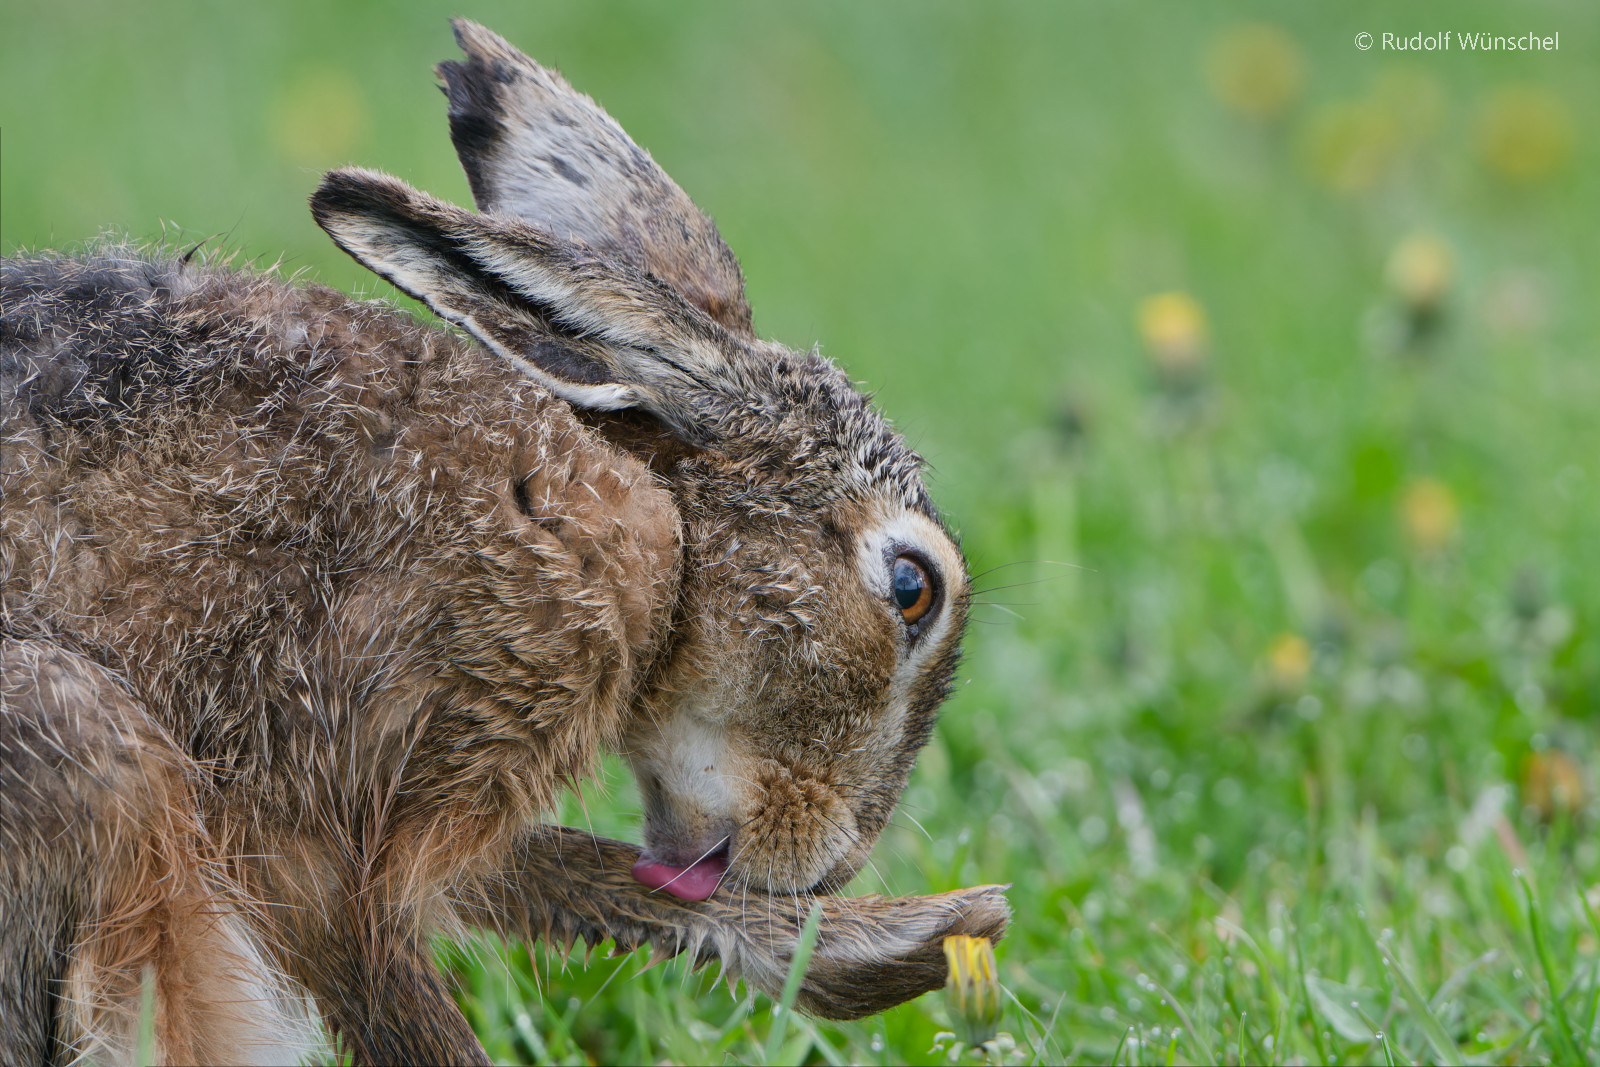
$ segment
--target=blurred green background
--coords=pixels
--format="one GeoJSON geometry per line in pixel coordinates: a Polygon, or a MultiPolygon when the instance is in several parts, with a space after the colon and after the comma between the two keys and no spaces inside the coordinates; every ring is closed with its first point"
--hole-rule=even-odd
{"type": "MultiPolygon", "coordinates": [[[[860,888],[906,893],[1009,880],[1018,921],[998,953],[1009,1006],[991,1055],[1009,1062],[1580,1062],[1597,1057],[1596,715],[1600,710],[1600,419],[1600,7],[1588,2],[1356,4],[548,3],[12,3],[0,11],[0,235],[5,250],[75,246],[106,230],[173,244],[199,241],[365,294],[393,295],[339,253],[311,222],[304,202],[324,168],[355,161],[469,204],[429,69],[455,53],[446,18],[478,18],[597,98],[717,221],[744,263],[758,330],[800,348],[816,342],[867,385],[934,467],[933,481],[983,588],[960,687],[860,888]],[[1462,52],[1455,33],[1559,34],[1559,52],[1462,52]],[[1381,34],[1451,33],[1450,51],[1385,51],[1381,34]]],[[[730,1001],[675,964],[640,975],[638,958],[571,968],[488,944],[446,955],[490,1052],[506,1062],[763,1062],[772,1018],[768,1002],[730,1001]]],[[[859,1025],[789,1026],[779,1057],[810,1062],[948,1062],[947,1007],[936,995],[859,1025]]],[[[637,838],[632,790],[617,767],[562,819],[637,838]]]]}

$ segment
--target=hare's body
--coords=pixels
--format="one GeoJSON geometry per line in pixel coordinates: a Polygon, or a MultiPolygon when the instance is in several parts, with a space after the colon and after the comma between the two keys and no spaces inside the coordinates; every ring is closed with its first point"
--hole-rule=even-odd
{"type": "MultiPolygon", "coordinates": [[[[281,1059],[315,1011],[363,1062],[481,1060],[482,1053],[427,958],[426,937],[474,923],[521,936],[607,937],[720,959],[767,989],[780,980],[799,901],[761,895],[764,926],[734,929],[720,896],[838,889],[866,861],[948,686],[964,618],[965,568],[922,490],[917,459],[831,363],[754,339],[737,266],[713,227],[596,106],[484,30],[459,25],[471,65],[447,65],[454,135],[485,216],[469,214],[366,171],[334,172],[312,202],[318,220],[346,250],[472,334],[481,345],[317,286],[117,252],[6,263],[0,361],[0,1060],[127,1057],[144,973],[154,985],[159,1053],[168,1060],[281,1059]],[[628,755],[641,782],[650,850],[621,881],[580,864],[549,864],[535,818],[608,747],[628,755]],[[655,904],[640,882],[694,903],[655,904]]],[[[1004,907],[984,896],[840,917],[802,1002],[841,1016],[889,1005],[938,981],[928,946],[953,929],[995,932],[1004,907]]]]}
{"type": "MultiPolygon", "coordinates": [[[[397,312],[259,276],[107,256],[8,263],[5,273],[4,500],[0,537],[11,704],[30,680],[59,670],[80,690],[127,687],[116,713],[173,781],[108,855],[94,842],[70,883],[78,891],[111,874],[102,891],[137,901],[155,898],[184,865],[249,889],[233,902],[199,891],[189,905],[233,911],[266,899],[276,907],[247,916],[278,967],[320,994],[328,990],[326,939],[343,935],[326,921],[360,899],[410,936],[451,923],[451,890],[591,766],[603,743],[617,743],[622,714],[667,631],[678,574],[678,519],[670,496],[642,466],[579,423],[569,407],[474,347],[397,312]],[[138,855],[166,835],[175,860],[152,868],[138,855]]],[[[65,798],[47,790],[6,788],[4,864],[29,864],[54,846],[65,798]]],[[[51,742],[64,763],[113,758],[118,741],[51,742]]],[[[39,745],[9,736],[3,775],[39,745]]],[[[93,697],[59,704],[59,715],[75,720],[93,697]]],[[[129,909],[80,900],[83,917],[129,909]]],[[[37,724],[43,738],[74,731],[51,719],[37,724]]],[[[112,785],[103,802],[126,805],[128,789],[112,785]]],[[[191,923],[200,938],[216,938],[203,914],[191,923]]],[[[363,968],[385,969],[382,944],[363,968]]]]}
{"type": "Polygon", "coordinates": [[[430,769],[385,816],[392,832],[451,797],[480,812],[540,809],[587,772],[602,744],[617,742],[624,710],[669,627],[680,553],[677,512],[670,494],[641,464],[580,423],[570,407],[478,348],[394,310],[260,276],[126,257],[8,263],[5,279],[5,514],[5,624],[13,636],[69,634],[125,678],[190,757],[203,763],[238,817],[300,823],[335,798],[305,795],[308,780],[340,780],[317,762],[356,755],[363,774],[382,778],[405,765],[430,769]],[[494,737],[471,751],[429,750],[434,738],[494,737]]]}

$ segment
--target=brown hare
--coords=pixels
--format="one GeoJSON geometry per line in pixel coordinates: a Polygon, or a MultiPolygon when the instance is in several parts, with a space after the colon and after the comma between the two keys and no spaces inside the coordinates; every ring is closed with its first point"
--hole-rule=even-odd
{"type": "Polygon", "coordinates": [[[940,984],[945,934],[1000,935],[1009,913],[997,887],[906,900],[831,897],[861,868],[895,805],[955,670],[969,592],[963,557],[923,489],[920,460],[834,364],[756,337],[739,267],[713,225],[599,107],[481,26],[454,24],[467,61],[441,65],[452,134],[481,215],[440,202],[380,173],[332,171],[310,200],[315,218],[345,251],[469,335],[471,340],[316,285],[112,248],[6,261],[0,357],[0,1063],[130,1060],[143,989],[154,989],[157,1057],[168,1062],[282,1062],[301,1054],[323,1025],[359,1063],[488,1062],[429,957],[428,938],[468,930],[686,952],[770,992],[781,986],[805,913],[819,899],[826,915],[801,1006],[840,1019],[883,1009],[940,984]],[[536,822],[608,749],[622,753],[638,776],[647,851],[536,822]]]}

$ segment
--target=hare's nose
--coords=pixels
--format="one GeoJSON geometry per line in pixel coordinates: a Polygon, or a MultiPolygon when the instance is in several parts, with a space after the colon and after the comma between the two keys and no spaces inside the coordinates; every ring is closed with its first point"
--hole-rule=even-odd
{"type": "Polygon", "coordinates": [[[713,825],[703,825],[692,830],[682,827],[669,827],[650,825],[646,827],[644,860],[681,868],[720,860],[725,866],[734,851],[733,823],[719,821],[713,825]]]}

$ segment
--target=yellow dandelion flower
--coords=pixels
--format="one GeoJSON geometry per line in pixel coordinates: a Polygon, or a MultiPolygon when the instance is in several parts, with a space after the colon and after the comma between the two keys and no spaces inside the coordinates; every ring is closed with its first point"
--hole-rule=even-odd
{"type": "Polygon", "coordinates": [[[1418,233],[1407,237],[1396,246],[1388,260],[1387,275],[1390,288],[1404,301],[1415,310],[1431,310],[1440,304],[1452,281],[1454,263],[1451,249],[1444,241],[1430,234],[1418,233]]]}
{"type": "Polygon", "coordinates": [[[1449,545],[1457,535],[1460,523],[1459,507],[1454,495],[1444,483],[1432,478],[1423,478],[1415,481],[1406,489],[1401,505],[1401,517],[1407,537],[1416,549],[1427,554],[1436,553],[1449,545]]]}
{"type": "Polygon", "coordinates": [[[1514,85],[1499,88],[1485,102],[1478,117],[1478,150],[1489,169],[1506,180],[1525,184],[1538,181],[1556,170],[1566,161],[1572,146],[1572,123],[1567,107],[1559,97],[1539,87],[1514,85]]]}
{"type": "Polygon", "coordinates": [[[1267,663],[1272,682],[1280,689],[1293,690],[1301,688],[1309,677],[1312,661],[1312,650],[1305,638],[1293,633],[1284,633],[1274,640],[1267,650],[1267,663]]]}
{"type": "Polygon", "coordinates": [[[1205,68],[1208,82],[1213,93],[1225,106],[1251,119],[1270,120],[1283,114],[1298,97],[1304,80],[1304,64],[1301,51],[1288,33],[1276,26],[1259,23],[1243,23],[1227,29],[1214,40],[1207,54],[1205,68]]]}
{"type": "Polygon", "coordinates": [[[992,944],[989,939],[959,935],[944,938],[943,946],[949,968],[946,989],[946,1000],[956,1038],[969,1046],[979,1046],[993,1040],[1002,1014],[1001,991],[992,944]]]}
{"type": "Polygon", "coordinates": [[[1139,330],[1146,349],[1159,371],[1170,377],[1180,378],[1194,375],[1204,363],[1208,341],[1208,326],[1204,308],[1188,293],[1173,291],[1150,296],[1141,303],[1138,313],[1139,330]]]}

